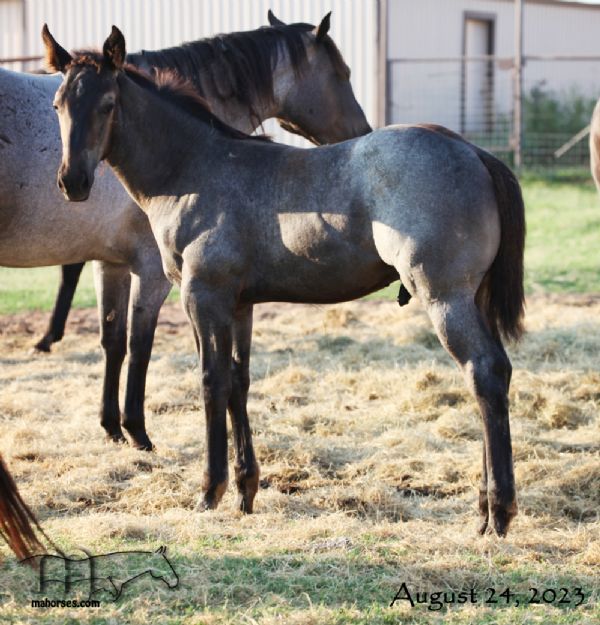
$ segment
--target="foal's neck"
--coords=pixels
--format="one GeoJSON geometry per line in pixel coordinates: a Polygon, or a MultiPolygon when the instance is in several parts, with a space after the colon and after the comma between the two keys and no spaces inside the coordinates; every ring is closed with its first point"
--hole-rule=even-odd
{"type": "Polygon", "coordinates": [[[185,165],[192,143],[188,128],[187,141],[185,123],[188,117],[181,114],[184,124],[174,122],[175,114],[168,109],[175,108],[165,102],[157,95],[141,87],[122,74],[118,79],[120,90],[118,116],[113,126],[107,160],[134,200],[144,209],[149,198],[165,193],[175,173],[185,165]]]}
{"type": "MultiPolygon", "coordinates": [[[[137,84],[123,74],[119,79],[120,90],[118,116],[113,126],[109,150],[106,159],[137,204],[146,212],[152,199],[158,197],[179,197],[192,191],[181,184],[181,180],[187,175],[202,156],[210,154],[215,140],[220,134],[218,130],[198,120],[161,96],[137,84]]],[[[197,166],[194,170],[194,180],[201,187],[202,168],[197,166]]]]}

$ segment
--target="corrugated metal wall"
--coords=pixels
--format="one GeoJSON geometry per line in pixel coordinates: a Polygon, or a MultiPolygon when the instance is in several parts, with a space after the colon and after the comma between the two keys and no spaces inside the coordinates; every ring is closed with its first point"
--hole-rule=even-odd
{"type": "MultiPolygon", "coordinates": [[[[22,4],[21,0],[0,0],[0,58],[9,58],[20,57],[24,55],[23,28],[23,19],[22,4]]],[[[19,63],[10,63],[3,66],[17,71],[23,69],[23,64],[19,63]]]]}
{"type": "MultiPolygon", "coordinates": [[[[109,33],[112,24],[116,24],[124,32],[129,50],[161,48],[225,32],[254,29],[267,24],[267,12],[270,7],[282,21],[318,23],[327,12],[332,10],[331,34],[352,70],[352,81],[355,92],[370,122],[374,123],[376,115],[376,0],[92,0],[25,0],[26,37],[23,46],[18,35],[3,48],[3,56],[33,55],[42,53],[41,28],[45,22],[60,43],[68,49],[90,46],[99,47],[109,33]]],[[[305,141],[280,131],[275,123],[265,124],[266,131],[276,135],[277,139],[304,145],[305,141]]],[[[0,0],[0,19],[9,13],[8,4],[19,4],[18,0],[0,0]]],[[[0,32],[5,33],[5,23],[1,21],[0,32]]],[[[20,25],[13,32],[20,33],[20,25]]]]}

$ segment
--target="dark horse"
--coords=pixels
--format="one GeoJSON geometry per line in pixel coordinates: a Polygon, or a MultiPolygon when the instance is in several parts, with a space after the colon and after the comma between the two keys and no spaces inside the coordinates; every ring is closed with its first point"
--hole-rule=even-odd
{"type": "Polygon", "coordinates": [[[484,424],[484,462],[480,494],[481,532],[487,529],[490,516],[497,534],[504,535],[517,510],[507,401],[512,368],[499,337],[518,338],[522,330],[523,293],[524,209],[519,183],[504,163],[444,128],[426,125],[389,127],[336,145],[304,150],[257,140],[225,125],[213,116],[198,98],[169,84],[159,85],[125,63],[125,39],[115,26],[100,53],[83,52],[72,57],[46,32],[45,38],[48,63],[65,74],[55,99],[65,151],[59,173],[59,185],[69,199],[80,202],[89,196],[93,170],[105,158],[149,219],[169,278],[180,285],[182,302],[191,323],[201,361],[207,432],[202,508],[216,508],[228,484],[226,409],[231,413],[236,454],[235,470],[241,510],[251,512],[259,477],[246,410],[253,304],[269,301],[329,303],[358,298],[400,278],[410,293],[420,298],[444,347],[457,362],[479,404],[484,424]]]}
{"type": "MultiPolygon", "coordinates": [[[[324,17],[317,31],[321,33],[321,45],[332,62],[331,68],[320,60],[310,68],[305,60],[313,51],[305,34],[315,28],[307,24],[286,25],[268,10],[269,28],[221,35],[161,50],[127,54],[127,62],[152,74],[162,69],[173,69],[182,77],[191,81],[196,89],[206,100],[217,117],[243,132],[251,132],[269,117],[276,117],[284,129],[303,136],[315,144],[332,143],[364,134],[371,130],[353,94],[349,81],[332,78],[329,69],[345,76],[348,71],[331,39],[325,36],[329,27],[329,13],[324,17]],[[309,112],[320,107],[321,113],[317,118],[309,112]],[[323,114],[323,107],[329,109],[329,114],[323,114]]],[[[46,332],[34,347],[39,351],[49,352],[52,344],[62,339],[66,321],[84,263],[62,265],[60,286],[46,332]]]]}
{"type": "Polygon", "coordinates": [[[30,509],[21,497],[13,478],[0,455],[0,534],[20,560],[30,557],[36,552],[45,551],[33,528],[37,528],[40,533],[45,536],[38,522],[30,509]]]}

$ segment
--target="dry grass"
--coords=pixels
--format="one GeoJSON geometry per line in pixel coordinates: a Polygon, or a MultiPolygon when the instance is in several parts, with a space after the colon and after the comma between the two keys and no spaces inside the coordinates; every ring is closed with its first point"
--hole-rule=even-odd
{"type": "Polygon", "coordinates": [[[1,325],[0,446],[26,497],[49,531],[70,553],[83,546],[95,552],[168,545],[182,579],[182,588],[170,593],[149,585],[97,610],[32,610],[32,576],[6,559],[0,567],[0,612],[8,623],[249,623],[298,625],[356,623],[560,623],[599,623],[598,584],[600,565],[600,298],[555,296],[529,299],[527,339],[509,352],[515,369],[511,391],[512,427],[520,512],[507,540],[476,536],[476,490],[480,472],[481,430],[477,410],[452,362],[440,347],[418,302],[401,309],[391,302],[359,302],[333,307],[270,305],[257,307],[249,407],[262,474],[255,515],[243,518],[234,509],[233,485],[218,510],[201,515],[192,511],[199,491],[204,434],[203,417],[199,409],[198,372],[190,334],[178,306],[166,306],[158,332],[148,383],[148,430],[158,449],[153,455],[104,443],[97,417],[102,365],[91,311],[77,311],[64,341],[50,356],[32,358],[26,351],[42,318],[5,317],[1,325]],[[463,606],[443,614],[421,607],[387,606],[403,580],[414,590],[515,589],[524,600],[530,587],[582,586],[589,598],[584,606],[568,611],[549,606],[507,607],[463,606]]]}

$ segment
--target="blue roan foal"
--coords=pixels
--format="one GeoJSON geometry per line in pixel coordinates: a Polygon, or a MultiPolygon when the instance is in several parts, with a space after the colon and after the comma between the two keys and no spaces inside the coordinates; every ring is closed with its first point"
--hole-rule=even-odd
{"type": "Polygon", "coordinates": [[[519,337],[523,310],[524,209],[518,181],[503,163],[443,128],[431,126],[393,126],[337,145],[305,150],[259,141],[228,127],[212,115],[193,94],[174,85],[159,85],[125,64],[125,40],[115,27],[100,53],[80,53],[72,57],[46,33],[47,58],[51,65],[65,74],[55,98],[64,149],[58,184],[70,200],[86,200],[97,163],[105,158],[150,221],[168,278],[181,285],[182,301],[192,325],[201,360],[207,431],[207,455],[202,506],[214,509],[226,489],[228,477],[226,411],[231,411],[236,451],[236,477],[241,509],[251,513],[260,473],[254,456],[246,408],[253,304],[268,301],[328,303],[358,298],[400,278],[410,293],[421,299],[443,345],[457,362],[479,404],[484,424],[484,468],[480,496],[481,532],[487,529],[489,516],[498,535],[505,535],[516,508],[507,396],[512,369],[499,337],[519,337]]]}

